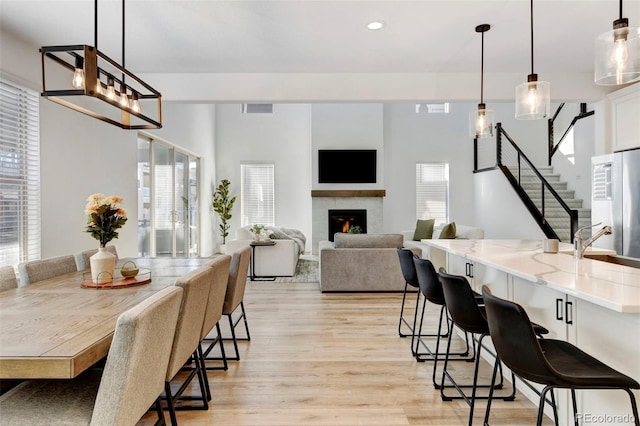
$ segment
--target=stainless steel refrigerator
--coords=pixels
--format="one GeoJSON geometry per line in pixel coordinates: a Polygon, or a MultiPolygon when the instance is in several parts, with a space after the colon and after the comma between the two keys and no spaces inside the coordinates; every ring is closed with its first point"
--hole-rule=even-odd
{"type": "Polygon", "coordinates": [[[602,238],[603,241],[594,243],[597,247],[614,249],[618,255],[640,259],[640,148],[592,158],[593,169],[592,180],[592,219],[593,223],[603,222],[603,225],[612,225],[614,234],[609,238],[602,238]]]}
{"type": "Polygon", "coordinates": [[[616,252],[624,256],[640,258],[640,149],[613,153],[613,179],[614,245],[616,252]]]}

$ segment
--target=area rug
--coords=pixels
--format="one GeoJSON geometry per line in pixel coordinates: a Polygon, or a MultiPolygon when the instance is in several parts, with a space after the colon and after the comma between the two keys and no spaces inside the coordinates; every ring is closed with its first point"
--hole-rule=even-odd
{"type": "Polygon", "coordinates": [[[291,277],[277,277],[275,282],[292,283],[300,282],[301,283],[307,283],[318,282],[318,257],[314,255],[302,255],[298,260],[296,268],[295,275],[291,277]]]}

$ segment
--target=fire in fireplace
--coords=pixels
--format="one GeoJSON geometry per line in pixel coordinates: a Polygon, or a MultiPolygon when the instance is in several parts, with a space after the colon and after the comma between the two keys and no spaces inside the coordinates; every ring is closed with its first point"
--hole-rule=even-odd
{"type": "Polygon", "coordinates": [[[366,227],[367,223],[367,213],[366,209],[353,209],[349,210],[328,210],[328,230],[329,234],[328,237],[330,241],[334,241],[334,234],[337,232],[347,232],[352,228],[357,226],[361,229],[361,233],[366,233],[367,229],[366,227]]]}

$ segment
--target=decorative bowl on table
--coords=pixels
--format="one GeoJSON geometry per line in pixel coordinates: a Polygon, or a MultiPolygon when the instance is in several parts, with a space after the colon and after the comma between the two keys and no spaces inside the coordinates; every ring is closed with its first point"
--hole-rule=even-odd
{"type": "Polygon", "coordinates": [[[135,263],[130,261],[126,263],[125,263],[121,269],[121,273],[123,277],[128,278],[134,277],[139,273],[139,269],[135,263]]]}

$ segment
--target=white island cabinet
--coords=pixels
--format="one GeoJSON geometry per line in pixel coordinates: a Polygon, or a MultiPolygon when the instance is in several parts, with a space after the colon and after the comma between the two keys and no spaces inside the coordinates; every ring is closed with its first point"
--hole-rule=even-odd
{"type": "MultiPolygon", "coordinates": [[[[561,243],[561,253],[553,254],[543,253],[541,241],[499,240],[433,240],[427,243],[432,249],[446,252],[448,273],[467,276],[475,290],[480,291],[485,284],[498,296],[513,300],[522,305],[532,320],[548,328],[550,332],[547,338],[566,340],[614,368],[640,381],[640,269],[588,259],[573,259],[570,245],[561,243]]],[[[596,422],[602,424],[633,424],[628,396],[622,391],[609,391],[590,390],[577,392],[578,411],[582,417],[581,425],[596,422]]],[[[560,424],[574,424],[567,392],[560,392],[560,424]]],[[[537,396],[524,386],[519,386],[522,392],[537,403],[537,396]]],[[[640,400],[640,392],[634,391],[636,398],[640,400]]]]}

